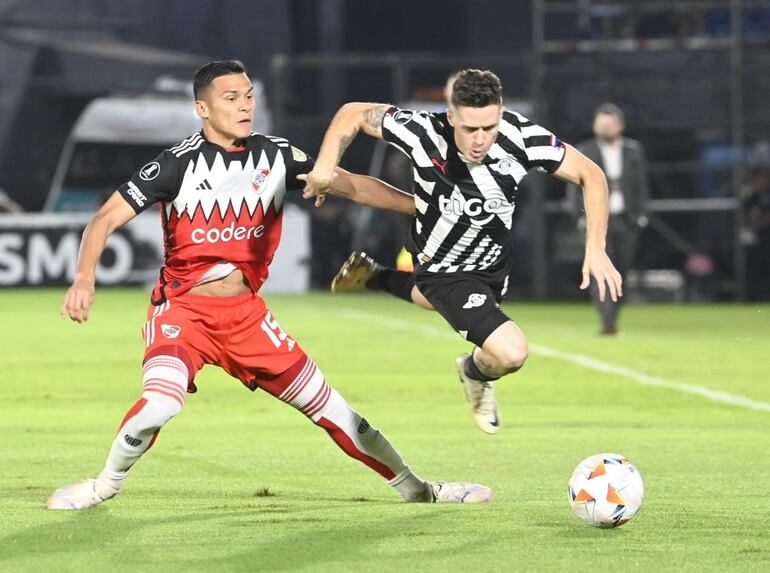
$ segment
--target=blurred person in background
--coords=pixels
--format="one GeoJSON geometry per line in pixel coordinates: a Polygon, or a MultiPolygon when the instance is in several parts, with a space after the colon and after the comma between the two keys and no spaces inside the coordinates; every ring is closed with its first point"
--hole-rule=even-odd
{"type": "MultiPolygon", "coordinates": [[[[323,429],[344,452],[380,475],[407,502],[482,503],[491,500],[492,490],[478,484],[429,482],[420,478],[406,465],[391,443],[329,385],[319,367],[280,325],[258,292],[267,277],[268,269],[280,241],[283,203],[287,191],[302,189],[298,177],[311,171],[314,160],[282,138],[252,132],[254,113],[253,87],[242,64],[233,60],[207,63],[194,76],[195,107],[204,128],[156,157],[120,186],[89,223],[83,235],[76,276],[62,303],[61,315],[81,324],[87,320],[94,300],[95,269],[110,234],[156,203],[162,205],[165,262],[152,293],[144,330],[143,391],[138,401],[127,411],[114,438],[105,465],[97,477],[58,488],[46,502],[49,510],[76,510],[92,507],[114,497],[122,488],[129,471],[154,444],[160,430],[183,409],[187,394],[196,392],[195,375],[206,364],[217,365],[252,392],[260,389],[299,410],[314,424],[323,429]]],[[[412,198],[374,179],[337,170],[333,186],[362,204],[413,213],[412,198]]]]}
{"type": "Polygon", "coordinates": [[[751,181],[747,188],[743,206],[745,217],[744,235],[746,239],[748,293],[750,300],[770,300],[770,170],[766,167],[755,167],[752,173],[751,181]]]}
{"type": "Polygon", "coordinates": [[[310,210],[310,243],[312,247],[312,254],[309,261],[310,269],[310,288],[315,289],[326,289],[337,270],[338,261],[349,252],[353,234],[353,227],[350,211],[347,204],[341,201],[326,201],[323,208],[310,210]]]}
{"type": "Polygon", "coordinates": [[[451,104],[451,98],[454,85],[460,74],[460,71],[454,71],[448,76],[444,86],[443,94],[448,108],[451,104]]]}
{"type": "Polygon", "coordinates": [[[504,111],[500,79],[491,71],[462,70],[453,84],[448,112],[436,113],[398,108],[389,104],[347,103],[338,111],[327,130],[314,170],[308,176],[304,195],[320,202],[331,184],[334,171],[345,150],[360,131],[393,144],[410,158],[412,164],[415,212],[408,244],[416,267],[413,273],[384,268],[361,253],[353,253],[335,278],[333,290],[381,290],[425,308],[437,310],[458,334],[475,345],[471,353],[458,356],[455,364],[475,425],[485,433],[496,434],[502,425],[494,392],[494,381],[521,368],[529,355],[527,341],[521,330],[499,307],[507,289],[511,263],[510,242],[515,195],[521,180],[529,170],[541,170],[584,188],[587,217],[587,236],[581,288],[587,288],[591,275],[595,278],[601,295],[617,300],[622,293],[620,276],[605,252],[607,212],[607,183],[601,170],[586,157],[548,131],[515,112],[504,111]]]}
{"type": "MultiPolygon", "coordinates": [[[[576,144],[576,149],[598,165],[605,173],[609,188],[609,215],[606,249],[623,277],[632,265],[641,230],[648,225],[649,182],[647,162],[643,146],[640,142],[624,137],[625,123],[624,113],[619,107],[611,103],[604,103],[595,110],[593,124],[594,137],[576,144]]],[[[601,298],[596,283],[592,282],[590,292],[600,318],[600,333],[604,335],[615,335],[618,331],[618,321],[621,302],[607,297],[601,298]]],[[[581,231],[585,225],[585,214],[582,208],[581,193],[577,186],[570,184],[567,190],[568,203],[581,231]]]]}

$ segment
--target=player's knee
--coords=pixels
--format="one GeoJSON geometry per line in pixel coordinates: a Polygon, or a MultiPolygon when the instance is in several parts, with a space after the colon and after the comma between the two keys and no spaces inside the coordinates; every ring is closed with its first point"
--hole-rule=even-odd
{"type": "Polygon", "coordinates": [[[183,361],[175,356],[155,356],[146,362],[143,383],[144,387],[142,397],[147,401],[141,411],[141,417],[145,425],[150,424],[148,427],[160,428],[181,411],[185,400],[188,381],[188,373],[187,368],[183,361]]]}
{"type": "Polygon", "coordinates": [[[142,394],[146,401],[138,417],[143,427],[142,430],[152,430],[161,428],[182,410],[182,403],[176,399],[151,391],[146,391],[142,394]]]}
{"type": "Polygon", "coordinates": [[[497,349],[493,356],[499,371],[506,373],[512,373],[522,368],[526,361],[528,356],[528,346],[525,339],[520,341],[513,341],[497,349]]]}

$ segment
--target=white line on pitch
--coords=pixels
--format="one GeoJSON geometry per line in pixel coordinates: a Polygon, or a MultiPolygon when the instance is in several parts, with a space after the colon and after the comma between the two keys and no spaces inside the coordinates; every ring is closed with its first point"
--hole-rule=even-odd
{"type": "MultiPolygon", "coordinates": [[[[753,410],[770,412],[770,404],[739,395],[691,384],[675,382],[603,361],[586,355],[565,352],[538,344],[529,344],[530,351],[539,355],[571,363],[589,369],[622,377],[644,385],[664,388],[697,395],[715,401],[753,410]]],[[[450,330],[389,317],[382,315],[358,310],[336,308],[337,313],[353,320],[368,322],[376,321],[377,325],[434,336],[453,338],[458,336],[450,330]]]]}

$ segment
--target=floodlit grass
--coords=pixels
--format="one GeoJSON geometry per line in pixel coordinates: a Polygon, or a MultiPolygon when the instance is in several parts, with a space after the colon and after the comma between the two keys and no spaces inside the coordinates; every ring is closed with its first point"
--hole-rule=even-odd
{"type": "Polygon", "coordinates": [[[183,412],[164,429],[152,451],[133,470],[120,496],[86,512],[48,512],[42,508],[46,498],[57,486],[97,474],[119,422],[139,394],[146,292],[102,289],[87,325],[78,325],[57,318],[62,291],[0,291],[3,361],[0,391],[0,431],[3,437],[0,471],[0,571],[432,571],[473,573],[491,571],[770,571],[770,412],[728,405],[674,389],[642,385],[627,376],[605,373],[536,352],[541,347],[585,356],[672,382],[742,395],[762,404],[770,404],[770,306],[630,306],[624,310],[621,336],[607,339],[596,336],[596,318],[589,304],[507,304],[506,309],[528,335],[534,349],[525,369],[497,385],[504,427],[497,436],[484,435],[471,425],[453,369],[453,357],[469,347],[435,315],[387,297],[322,295],[267,297],[282,326],[313,356],[331,384],[394,443],[416,472],[428,479],[479,481],[494,488],[497,499],[485,506],[405,505],[371,470],[343,455],[326,435],[297,412],[260,391],[253,394],[215,368],[207,367],[197,376],[198,394],[189,397],[183,412]],[[566,501],[566,482],[574,466],[589,454],[607,451],[622,453],[636,463],[645,479],[646,501],[638,517],[620,529],[599,531],[573,517],[566,501]]]}

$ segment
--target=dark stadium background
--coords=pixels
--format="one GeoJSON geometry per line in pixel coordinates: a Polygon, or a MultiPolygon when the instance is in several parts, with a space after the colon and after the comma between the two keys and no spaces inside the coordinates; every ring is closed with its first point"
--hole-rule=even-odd
{"type": "MultiPolygon", "coordinates": [[[[765,104],[770,88],[770,2],[743,0],[559,2],[464,1],[250,0],[141,1],[137,0],[36,0],[0,2],[0,186],[14,207],[30,212],[43,211],[62,151],[77,118],[91,100],[113,94],[140,94],[156,89],[158,76],[188,80],[199,65],[212,59],[239,58],[264,85],[274,131],[313,154],[334,111],[347,100],[439,101],[445,76],[461,67],[491,68],[502,77],[506,99],[571,144],[589,136],[593,108],[605,101],[614,101],[626,111],[628,135],[643,142],[649,156],[653,199],[651,225],[645,230],[628,290],[631,300],[715,301],[769,298],[767,268],[756,266],[754,254],[763,246],[746,233],[744,203],[770,167],[770,107],[765,104]]],[[[523,298],[575,298],[582,252],[579,235],[564,209],[564,187],[551,179],[534,175],[522,191],[514,221],[516,236],[512,296],[523,298]]],[[[321,213],[304,206],[311,216],[311,286],[321,289],[351,247],[364,247],[384,261],[396,257],[406,222],[389,214],[362,214],[348,205],[332,202],[321,213]]],[[[351,170],[376,173],[398,185],[405,174],[388,154],[378,171],[378,150],[364,138],[353,145],[343,164],[351,170]]],[[[2,234],[25,217],[17,212],[0,224],[2,234]]]]}

